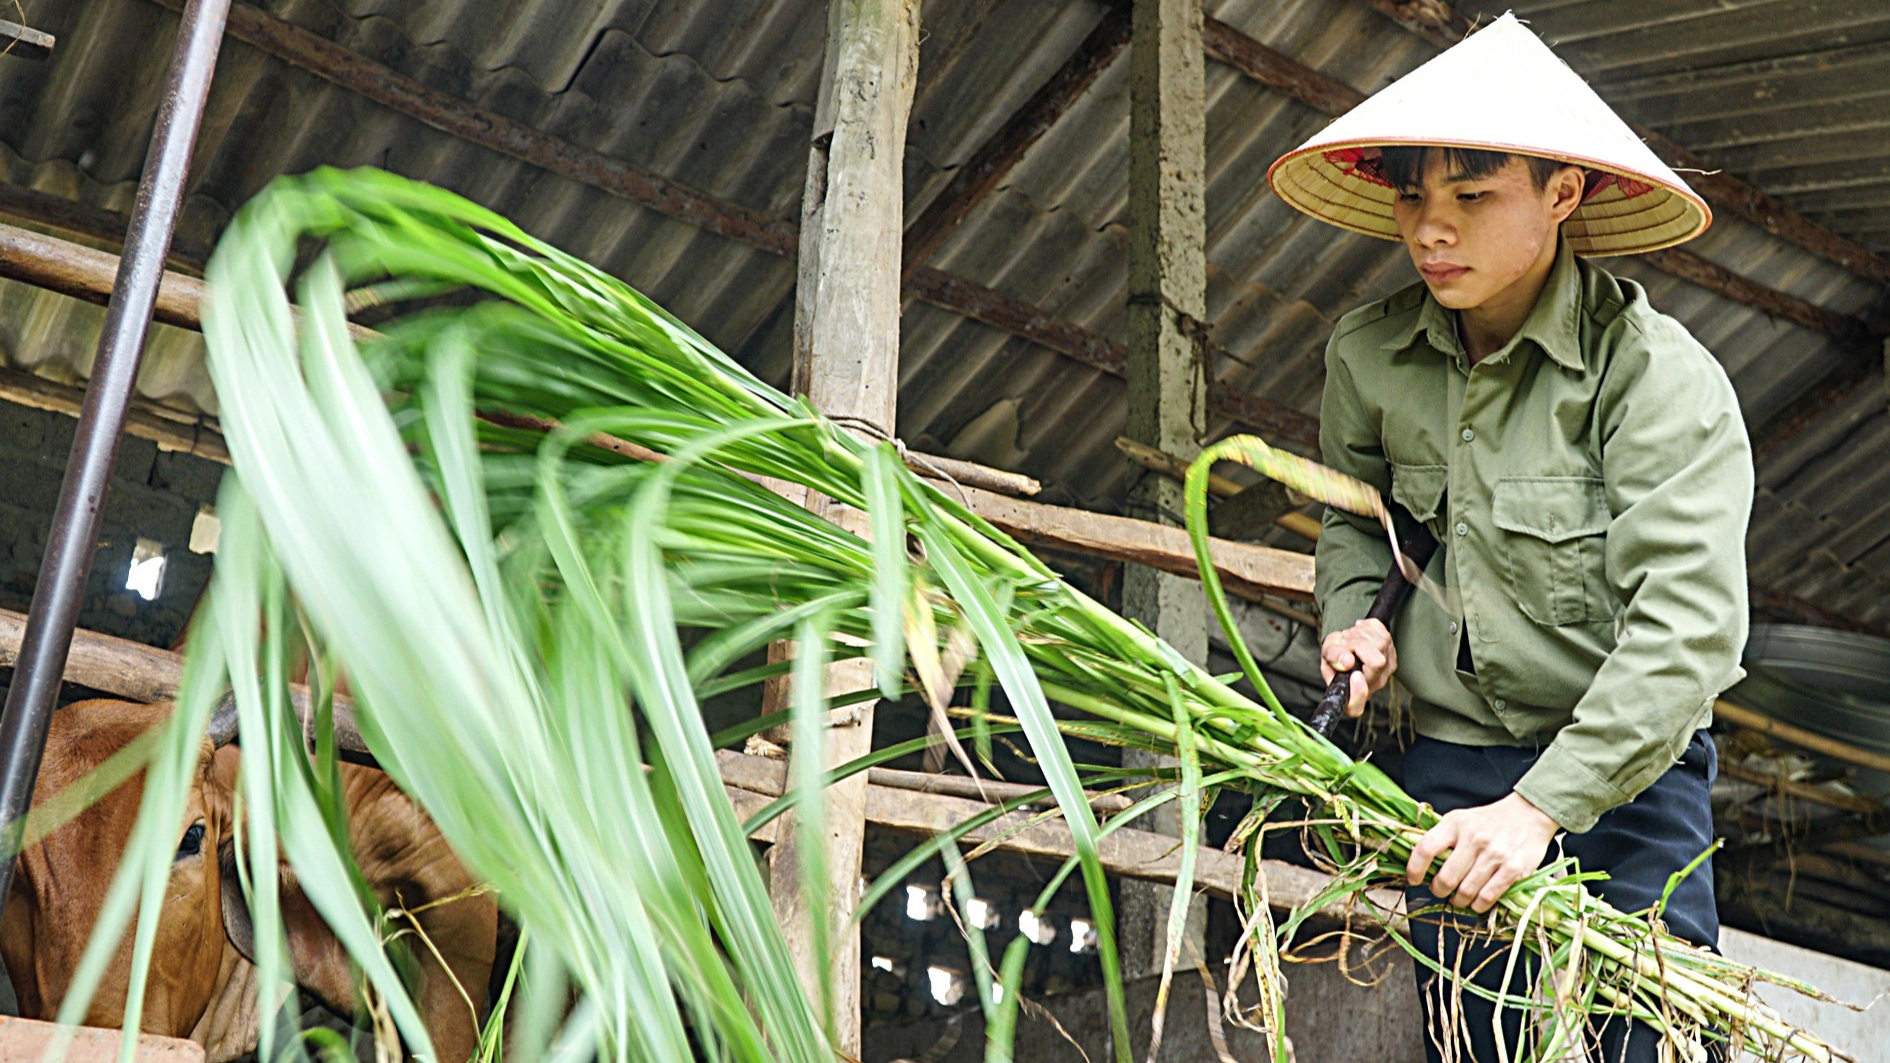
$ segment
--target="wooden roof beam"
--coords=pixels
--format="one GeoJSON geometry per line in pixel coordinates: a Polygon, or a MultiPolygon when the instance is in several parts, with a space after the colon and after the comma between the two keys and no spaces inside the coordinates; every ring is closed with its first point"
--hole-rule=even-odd
{"type": "MultiPolygon", "coordinates": [[[[1008,332],[1123,380],[1127,374],[1127,349],[1123,343],[1107,339],[1034,306],[978,284],[923,265],[907,275],[906,291],[935,306],[1008,332]]],[[[1209,381],[1208,406],[1212,414],[1247,425],[1273,441],[1316,449],[1318,442],[1318,417],[1218,381],[1209,381]]],[[[1210,344],[1209,352],[1212,363],[1233,356],[1223,348],[1210,344]]]]}
{"type": "Polygon", "coordinates": [[[10,57],[43,62],[51,57],[56,46],[56,39],[52,34],[8,20],[0,20],[0,57],[10,57]]]}
{"type": "MultiPolygon", "coordinates": [[[[128,216],[118,211],[89,205],[22,185],[0,182],[0,214],[83,238],[121,244],[129,224],[128,216]]],[[[170,269],[200,274],[210,251],[183,234],[175,235],[166,261],[170,269]]]]}
{"type": "MultiPolygon", "coordinates": [[[[226,32],[247,44],[442,132],[636,202],[706,230],[788,257],[795,255],[797,228],[792,222],[715,197],[614,157],[570,142],[435,89],[246,3],[232,4],[226,32]]],[[[174,11],[183,10],[183,0],[151,0],[174,11]]]]}
{"type": "Polygon", "coordinates": [[[1751,606],[1773,613],[1794,617],[1809,624],[1890,639],[1890,627],[1866,622],[1834,611],[1790,593],[1754,584],[1750,586],[1751,606]]]}

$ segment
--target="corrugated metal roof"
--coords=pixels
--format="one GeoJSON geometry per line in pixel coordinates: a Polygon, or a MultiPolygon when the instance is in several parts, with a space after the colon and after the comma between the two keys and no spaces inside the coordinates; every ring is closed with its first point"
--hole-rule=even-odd
{"type": "MultiPolygon", "coordinates": [[[[281,0],[266,9],[445,92],[745,205],[796,216],[825,26],[824,0],[281,0]]],[[[1890,205],[1884,156],[1865,149],[1890,143],[1875,96],[1890,93],[1890,9],[1873,2],[1678,0],[1664,4],[1546,1],[1515,6],[1626,111],[1858,239],[1884,246],[1870,219],[1890,205]],[[1826,188],[1771,160],[1822,158],[1847,130],[1856,180],[1826,188]]],[[[785,379],[791,326],[792,264],[449,137],[233,41],[226,45],[201,140],[185,231],[201,241],[271,177],[322,165],[382,165],[468,194],[640,287],[768,376],[785,379]]],[[[1208,67],[1210,321],[1227,358],[1216,376],[1307,412],[1317,412],[1324,340],[1340,314],[1414,279],[1398,246],[1342,233],[1292,213],[1265,190],[1265,166],[1328,119],[1212,62],[1208,67]]],[[[1123,428],[1122,383],[1008,334],[914,301],[903,319],[899,433],[912,442],[1004,456],[1051,486],[1051,496],[1105,509],[1119,504],[1127,473],[1110,440],[1123,428]]],[[[932,264],[1043,307],[1108,338],[1124,336],[1128,61],[1120,57],[937,253],[932,264]]],[[[47,65],[0,61],[0,163],[7,179],[96,204],[128,208],[176,17],[148,0],[28,1],[28,22],[60,34],[59,53],[47,65]]],[[[1890,421],[1883,394],[1858,393],[1849,408],[1766,460],[1752,538],[1755,572],[1779,588],[1856,616],[1890,620],[1890,421]]],[[[922,210],[958,166],[1067,58],[1102,15],[1096,0],[929,2],[906,172],[909,217],[922,210]]],[[[1721,357],[1755,426],[1784,408],[1842,356],[1827,339],[1626,260],[1610,260],[1721,357]]],[[[1350,0],[1209,0],[1209,13],[1308,65],[1372,92],[1435,54],[1435,48],[1350,0]]],[[[1849,315],[1865,312],[1881,294],[1852,274],[1725,216],[1692,250],[1753,280],[1849,315]]],[[[0,332],[9,362],[71,379],[89,359],[97,311],[45,294],[0,286],[0,332]]],[[[215,409],[190,336],[165,334],[141,390],[181,409],[215,409]]]]}

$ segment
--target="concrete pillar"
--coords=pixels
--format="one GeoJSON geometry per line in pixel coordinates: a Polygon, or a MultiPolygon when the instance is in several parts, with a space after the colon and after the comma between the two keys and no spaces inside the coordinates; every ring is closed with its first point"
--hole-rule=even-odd
{"type": "MultiPolygon", "coordinates": [[[[895,428],[900,309],[903,147],[918,68],[919,0],[830,0],[828,40],[804,196],[796,303],[794,386],[824,412],[867,438],[890,438],[895,428]]],[[[798,841],[790,818],[784,820],[770,854],[771,897],[809,997],[819,1000],[823,982],[831,995],[838,1053],[859,1057],[861,966],[858,929],[847,930],[857,901],[863,835],[866,774],[862,772],[825,792],[827,887],[821,897],[807,898],[801,889],[798,841]],[[830,955],[826,969],[819,968],[810,904],[826,904],[830,955]]],[[[873,705],[869,703],[839,715],[827,736],[825,762],[830,768],[864,755],[872,744],[873,705]]],[[[826,681],[830,696],[865,689],[873,683],[869,662],[851,661],[832,666],[826,681]]],[[[866,532],[863,515],[819,495],[807,498],[807,507],[859,533],[866,532]]]]}
{"type": "MultiPolygon", "coordinates": [[[[1205,107],[1202,13],[1199,0],[1135,0],[1132,27],[1128,388],[1128,436],[1190,460],[1200,451],[1206,429],[1205,304],[1205,107]]],[[[1130,564],[1123,574],[1124,613],[1144,624],[1198,664],[1206,660],[1208,615],[1199,585],[1195,581],[1130,564]]],[[[1119,931],[1125,978],[1160,972],[1162,967],[1170,889],[1126,880],[1120,887],[1119,931]]],[[[1180,524],[1183,506],[1181,485],[1136,467],[1138,479],[1128,496],[1129,514],[1165,523],[1180,524]]],[[[1197,903],[1191,915],[1189,939],[1198,953],[1204,932],[1205,907],[1197,903]]],[[[1180,811],[1171,806],[1155,814],[1149,828],[1174,833],[1180,811]]],[[[1149,763],[1125,752],[1125,763],[1149,763]]],[[[1181,968],[1192,966],[1185,944],[1181,968]]]]}

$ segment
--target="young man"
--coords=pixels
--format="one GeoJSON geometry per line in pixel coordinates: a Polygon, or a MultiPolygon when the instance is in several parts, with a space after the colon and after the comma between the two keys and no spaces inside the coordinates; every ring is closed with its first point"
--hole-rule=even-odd
{"type": "MultiPolygon", "coordinates": [[[[1704,204],[1533,34],[1507,15],[1342,117],[1271,170],[1272,187],[1291,205],[1336,225],[1404,242],[1422,283],[1344,316],[1329,345],[1320,437],[1325,462],[1382,489],[1428,524],[1442,546],[1427,571],[1445,604],[1415,595],[1390,630],[1364,617],[1393,557],[1378,525],[1328,509],[1316,557],[1327,676],[1360,665],[1349,712],[1396,675],[1411,694],[1418,736],[1403,760],[1405,788],[1446,815],[1419,844],[1408,868],[1411,910],[1447,903],[1479,914],[1558,849],[1610,878],[1591,887],[1622,910],[1643,910],[1714,840],[1708,798],[1717,763],[1706,727],[1715,695],[1738,679],[1747,621],[1744,545],[1754,483],[1749,446],[1735,395],[1720,365],[1678,323],[1649,307],[1644,290],[1577,257],[1654,250],[1695,236],[1711,222],[1704,204]]],[[[1493,1005],[1418,966],[1431,1060],[1499,1060],[1493,1005]]],[[[1412,933],[1424,953],[1500,987],[1505,956],[1477,969],[1493,948],[1464,932],[1475,919],[1422,919],[1412,933]]],[[[1677,887],[1660,915],[1673,932],[1702,945],[1718,944],[1710,864],[1677,887]]],[[[1652,1029],[1616,1020],[1593,1032],[1592,1058],[1639,1061],[1661,1057],[1652,1029]]],[[[1515,1060],[1528,1013],[1501,1010],[1506,1057],[1515,1060]]],[[[1511,992],[1540,991],[1521,977],[1511,992]]]]}

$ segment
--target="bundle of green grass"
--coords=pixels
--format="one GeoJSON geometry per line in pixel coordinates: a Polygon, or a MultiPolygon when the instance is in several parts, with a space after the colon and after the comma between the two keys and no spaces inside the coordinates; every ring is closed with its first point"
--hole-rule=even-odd
{"type": "MultiPolygon", "coordinates": [[[[1083,594],[940,487],[910,474],[891,445],[866,443],[763,382],[636,291],[462,198],[382,173],[325,171],[277,182],[238,215],[209,266],[205,333],[235,473],[218,506],[224,525],[214,587],[192,631],[186,685],[169,744],[152,766],[149,821],[114,893],[119,926],[168,868],[171,808],[218,690],[234,679],[246,744],[269,746],[268,770],[245,771],[246,846],[254,867],[272,867],[278,844],[336,929],[411,1047],[427,1055],[425,1031],[356,894],[329,793],[305,756],[285,698],[287,661],[305,645],[321,677],[346,672],[374,755],[427,810],[524,931],[523,980],[577,990],[575,1012],[542,1003],[514,1014],[508,1052],[531,1059],[830,1061],[836,1058],[825,1003],[798,983],[746,837],[724,793],[700,701],[795,669],[791,711],[751,728],[793,723],[799,764],[819,764],[827,660],[869,655],[883,696],[922,687],[947,642],[977,647],[959,682],[974,689],[968,736],[1020,730],[1068,826],[1097,928],[1118,1061],[1131,1052],[1098,837],[1161,802],[1177,803],[1184,837],[1167,967],[1174,968],[1203,810],[1221,789],[1253,794],[1257,815],[1288,795],[1312,802],[1309,831],[1336,871],[1328,891],[1278,921],[1268,917],[1252,844],[1244,899],[1258,1000],[1240,1019],[1268,1030],[1284,1060],[1280,955],[1308,912],[1400,880],[1412,844],[1436,818],[1369,763],[1356,762],[1285,711],[1252,667],[1256,702],[1083,594]],[[1171,754],[1179,762],[1154,795],[1105,823],[1093,815],[1066,734],[1171,754]],[[345,307],[471,291],[482,297],[400,317],[359,347],[345,307]],[[761,477],[802,485],[865,512],[871,535],[857,536],[762,488],[761,477]],[[795,665],[744,665],[781,637],[804,647],[795,665]],[[631,441],[668,459],[636,460],[599,437],[631,441]],[[993,686],[1005,695],[1007,716],[987,711],[993,686]]],[[[1543,974],[1538,991],[1509,1001],[1530,1014],[1515,1060],[1561,1060],[1594,1017],[1630,1013],[1656,1026],[1685,1060],[1726,1042],[1767,1058],[1842,1058],[1812,1033],[1790,1027],[1753,994],[1762,982],[1813,990],[1677,941],[1646,913],[1620,913],[1595,898],[1565,860],[1516,885],[1487,922],[1543,974]]],[[[989,1060],[1010,1059],[1027,938],[992,957],[972,934],[989,1060]]],[[[819,834],[821,774],[803,768],[791,779],[798,829],[819,834]]],[[[283,964],[273,903],[258,895],[257,941],[266,976],[283,964]]],[[[956,858],[955,833],[935,840],[881,880],[870,901],[928,854],[956,858]]]]}

